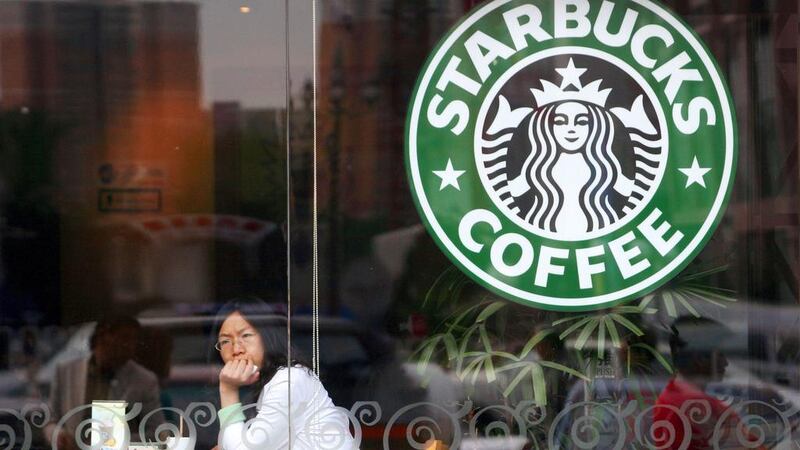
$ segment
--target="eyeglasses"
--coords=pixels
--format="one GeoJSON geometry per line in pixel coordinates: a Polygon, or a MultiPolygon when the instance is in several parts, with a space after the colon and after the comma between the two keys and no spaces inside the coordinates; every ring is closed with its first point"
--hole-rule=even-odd
{"type": "Polygon", "coordinates": [[[216,342],[214,346],[216,350],[221,352],[227,349],[232,349],[235,343],[238,342],[242,346],[247,347],[251,345],[255,342],[257,335],[252,332],[245,332],[240,336],[236,339],[225,337],[226,338],[221,338],[216,342]]]}

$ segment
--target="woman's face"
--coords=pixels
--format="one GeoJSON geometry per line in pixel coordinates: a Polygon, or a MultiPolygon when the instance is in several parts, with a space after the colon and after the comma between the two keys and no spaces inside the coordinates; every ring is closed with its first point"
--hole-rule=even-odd
{"type": "Polygon", "coordinates": [[[566,152],[576,152],[582,149],[585,145],[587,141],[589,132],[589,112],[586,106],[580,103],[574,102],[566,102],[557,106],[554,112],[553,127],[553,131],[557,142],[566,152]]]}
{"type": "Polygon", "coordinates": [[[249,360],[259,368],[263,368],[264,360],[265,350],[262,338],[256,329],[237,311],[229,315],[221,325],[218,337],[218,347],[222,358],[225,363],[234,360],[249,360]]]}

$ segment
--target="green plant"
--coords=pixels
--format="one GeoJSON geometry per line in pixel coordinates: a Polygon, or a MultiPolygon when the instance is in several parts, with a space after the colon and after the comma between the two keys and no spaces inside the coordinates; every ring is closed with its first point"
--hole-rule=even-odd
{"type": "Polygon", "coordinates": [[[412,359],[416,359],[419,376],[424,376],[431,361],[438,360],[445,367],[453,369],[460,380],[474,387],[483,373],[488,383],[497,383],[501,373],[504,381],[503,386],[498,386],[505,398],[509,397],[520,385],[530,394],[536,403],[543,406],[547,404],[545,369],[556,370],[580,378],[588,380],[584,374],[563,364],[529,358],[537,345],[555,331],[550,329],[541,331],[530,337],[518,353],[512,353],[495,349],[498,334],[489,327],[489,321],[509,305],[504,301],[484,301],[469,307],[445,321],[440,331],[425,339],[412,355],[412,359]]]}
{"type": "Polygon", "coordinates": [[[677,318],[681,309],[698,318],[702,316],[697,306],[698,301],[722,308],[728,304],[736,301],[733,290],[720,288],[703,282],[701,280],[726,271],[729,266],[723,265],[717,267],[693,272],[683,273],[656,291],[642,298],[639,304],[639,308],[646,308],[652,305],[662,304],[669,317],[677,318]]]}
{"type": "MultiPolygon", "coordinates": [[[[700,318],[699,303],[722,308],[734,301],[733,292],[702,282],[706,278],[727,270],[726,265],[710,269],[683,273],[662,288],[646,296],[636,305],[617,306],[608,310],[571,315],[550,321],[550,327],[535,332],[525,338],[525,343],[517,353],[499,350],[498,345],[506,336],[505,331],[508,321],[509,302],[494,299],[488,294],[483,294],[477,302],[444,314],[448,308],[476,295],[467,288],[475,285],[455,267],[450,267],[437,278],[425,296],[423,310],[435,311],[438,325],[433,334],[422,341],[410,357],[416,361],[418,374],[424,377],[429,365],[434,361],[446,368],[453,370],[460,380],[473,388],[483,375],[487,383],[494,384],[507,400],[518,389],[523,390],[523,398],[530,399],[543,406],[548,404],[546,370],[554,370],[584,380],[587,396],[598,367],[614,348],[622,358],[622,376],[642,378],[638,381],[649,385],[648,372],[654,369],[642,360],[661,366],[668,373],[674,373],[670,361],[655,346],[648,343],[642,319],[664,311],[669,317],[677,318],[681,309],[700,318]],[[532,354],[539,344],[554,336],[574,349],[576,358],[572,364],[533,358],[532,354]],[[641,358],[631,357],[637,351],[641,358]]],[[[516,309],[514,321],[524,320],[516,309]]],[[[548,317],[543,312],[538,319],[548,317]]]]}
{"type": "Polygon", "coordinates": [[[638,336],[644,335],[644,331],[624,315],[631,314],[652,314],[657,311],[652,308],[643,308],[635,306],[620,306],[609,311],[571,316],[554,321],[552,325],[556,327],[572,322],[570,326],[560,333],[559,338],[563,341],[571,335],[578,334],[573,348],[579,351],[583,350],[590,337],[596,332],[596,349],[598,358],[603,359],[606,353],[607,335],[614,347],[621,348],[622,344],[619,326],[638,336]]]}

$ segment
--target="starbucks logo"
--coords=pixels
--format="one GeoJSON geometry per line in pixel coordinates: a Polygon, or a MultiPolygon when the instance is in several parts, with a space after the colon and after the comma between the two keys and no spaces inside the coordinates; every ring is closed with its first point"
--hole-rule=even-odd
{"type": "Polygon", "coordinates": [[[477,282],[513,300],[551,309],[591,309],[642,296],[672,278],[701,251],[723,214],[733,180],[737,153],[735,121],[728,90],[710,54],[692,31],[663,7],[646,0],[612,1],[550,0],[532,1],[496,0],[471,13],[444,38],[423,70],[413,96],[408,118],[406,162],[412,191],[424,222],[444,252],[477,282]]]}
{"type": "Polygon", "coordinates": [[[475,147],[477,169],[484,187],[503,213],[529,232],[562,240],[580,240],[602,235],[625,223],[645,206],[662,177],[668,146],[662,133],[664,118],[653,105],[657,98],[641,76],[621,60],[608,63],[612,56],[587,49],[572,48],[566,67],[558,67],[561,55],[544,58],[539,54],[512,67],[495,86],[497,92],[490,92],[479,115],[477,129],[483,134],[475,147]],[[590,68],[614,76],[583,83],[590,68]],[[530,82],[534,84],[526,93],[514,88],[530,82]],[[556,76],[556,83],[542,76],[549,72],[556,76]],[[510,99],[520,102],[512,110],[510,99]],[[621,161],[631,165],[625,168],[621,161]]]}

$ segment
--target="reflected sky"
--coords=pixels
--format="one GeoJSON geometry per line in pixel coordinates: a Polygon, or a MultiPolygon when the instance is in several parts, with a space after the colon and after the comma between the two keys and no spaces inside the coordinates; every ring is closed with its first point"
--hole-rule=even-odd
{"type": "MultiPolygon", "coordinates": [[[[239,101],[244,107],[283,107],[285,103],[285,63],[286,49],[284,0],[206,0],[199,3],[201,7],[200,41],[201,49],[204,93],[203,97],[205,104],[217,101],[239,101]],[[242,13],[242,7],[250,8],[247,13],[242,13]]],[[[296,93],[304,81],[311,77],[312,55],[312,14],[310,2],[290,1],[290,28],[289,38],[291,66],[292,91],[296,93]]]]}
{"type": "MultiPolygon", "coordinates": [[[[201,57],[201,77],[203,85],[203,103],[206,108],[213,102],[238,101],[246,108],[283,107],[285,103],[286,45],[285,0],[147,0],[25,0],[49,3],[87,3],[94,2],[105,5],[134,3],[198,3],[200,11],[199,50],[201,57]]],[[[292,91],[297,93],[305,80],[311,78],[312,56],[312,35],[311,2],[289,1],[290,9],[289,41],[290,45],[292,91]]],[[[15,2],[20,0],[0,0],[0,3],[15,2]]]]}

